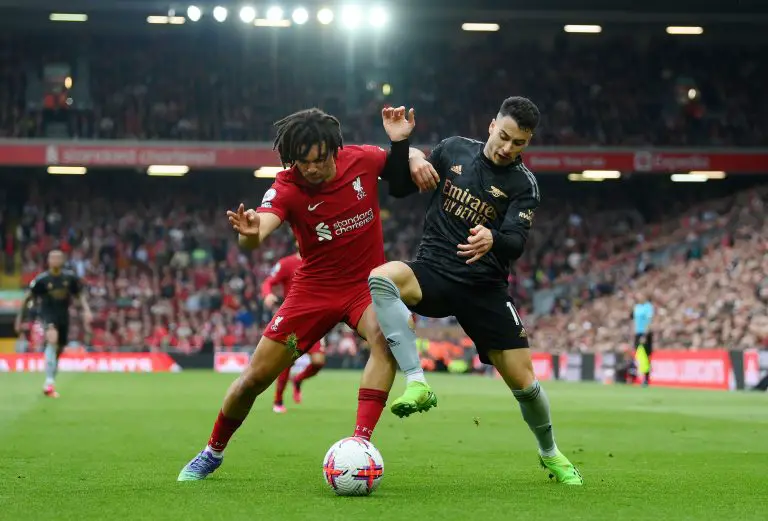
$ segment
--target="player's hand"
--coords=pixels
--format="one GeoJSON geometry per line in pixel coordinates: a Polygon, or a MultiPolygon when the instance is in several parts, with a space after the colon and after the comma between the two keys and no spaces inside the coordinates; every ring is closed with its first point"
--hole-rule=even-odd
{"type": "Polygon", "coordinates": [[[424,192],[433,190],[437,187],[440,180],[439,176],[431,163],[424,158],[420,157],[414,157],[409,162],[411,177],[415,185],[419,188],[419,192],[424,192]]]}
{"type": "Polygon", "coordinates": [[[382,117],[384,129],[392,142],[397,142],[408,138],[412,132],[415,126],[414,108],[409,109],[406,118],[406,112],[405,107],[401,106],[396,108],[386,107],[382,109],[382,117]]]}
{"type": "Polygon", "coordinates": [[[236,212],[231,211],[227,211],[228,219],[234,230],[241,235],[246,236],[258,236],[259,234],[260,217],[256,211],[252,209],[245,210],[245,206],[241,203],[236,212]]]}
{"type": "Polygon", "coordinates": [[[459,250],[457,254],[462,257],[469,257],[465,264],[472,264],[478,260],[490,250],[493,244],[493,237],[491,231],[482,225],[478,225],[470,230],[470,235],[467,240],[467,244],[461,244],[457,246],[459,250]]]}
{"type": "Polygon", "coordinates": [[[266,308],[270,310],[273,310],[278,300],[277,296],[271,293],[265,297],[263,301],[266,308]]]}

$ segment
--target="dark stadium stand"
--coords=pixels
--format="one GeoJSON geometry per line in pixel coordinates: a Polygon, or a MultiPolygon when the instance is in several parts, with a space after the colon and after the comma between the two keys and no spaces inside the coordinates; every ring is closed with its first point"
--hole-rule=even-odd
{"type": "MultiPolygon", "coordinates": [[[[378,113],[384,103],[410,104],[418,108],[418,137],[427,144],[453,134],[482,137],[499,100],[513,93],[531,96],[542,109],[543,119],[536,145],[677,146],[759,146],[768,141],[763,123],[768,117],[766,103],[759,103],[768,75],[764,45],[747,47],[715,41],[688,43],[667,38],[642,41],[630,35],[577,42],[562,35],[544,41],[509,42],[495,38],[466,40],[447,35],[424,42],[418,34],[409,33],[386,46],[360,47],[358,60],[375,55],[375,64],[347,70],[342,42],[324,42],[317,60],[276,60],[263,50],[271,40],[256,36],[248,42],[227,33],[211,35],[136,32],[129,35],[82,35],[76,40],[4,38],[0,70],[0,133],[13,137],[67,136],[78,138],[164,140],[271,141],[271,123],[290,112],[308,106],[320,106],[343,119],[348,141],[380,140],[378,113]],[[72,88],[46,98],[43,104],[61,108],[62,115],[45,117],[28,108],[41,105],[35,97],[43,98],[43,84],[23,68],[46,63],[72,63],[72,88]],[[498,56],[514,56],[513,65],[500,62],[498,56]],[[415,55],[407,51],[416,45],[421,51],[415,55]],[[385,83],[392,90],[389,95],[382,94],[385,83]]],[[[305,39],[278,36],[281,53],[294,59],[309,51],[305,39]]]]}
{"type": "MultiPolygon", "coordinates": [[[[46,163],[62,160],[61,144],[131,142],[244,142],[270,142],[273,121],[294,110],[317,105],[341,118],[346,142],[382,142],[379,109],[389,103],[414,105],[418,114],[415,140],[428,145],[454,133],[482,139],[499,101],[510,94],[528,95],[541,107],[543,118],[533,143],[539,150],[623,146],[638,170],[645,147],[684,147],[709,152],[725,147],[756,147],[768,143],[768,105],[761,102],[768,74],[765,43],[744,44],[724,37],[685,39],[633,34],[581,38],[547,29],[474,36],[437,24],[430,34],[404,29],[385,43],[373,34],[364,44],[325,36],[308,26],[298,32],[255,32],[247,37],[228,31],[168,30],[128,24],[117,32],[89,23],[71,39],[68,27],[49,26],[32,34],[7,31],[0,41],[0,138],[51,138],[58,148],[44,151],[46,163]]],[[[4,210],[0,224],[6,272],[27,280],[42,268],[45,252],[56,245],[66,250],[79,274],[87,279],[97,315],[94,348],[198,350],[206,339],[226,348],[255,342],[269,317],[258,300],[258,286],[274,260],[291,250],[288,234],[278,235],[266,248],[247,255],[237,249],[221,213],[247,195],[253,205],[268,184],[230,168],[211,173],[199,168],[183,179],[148,179],[131,171],[95,171],[80,179],[61,179],[28,168],[22,181],[10,168],[2,170],[4,210]]],[[[736,197],[764,197],[764,191],[746,192],[761,180],[731,177],[692,188],[649,177],[625,175],[620,181],[591,184],[567,182],[565,159],[556,174],[538,172],[544,196],[528,246],[510,278],[510,291],[528,322],[538,348],[556,351],[607,349],[627,341],[627,294],[670,277],[685,277],[691,269],[717,271],[718,262],[705,255],[716,244],[735,244],[732,254],[760,247],[747,232],[758,233],[760,223],[742,223],[736,197]]],[[[672,318],[664,318],[660,342],[675,346],[722,344],[739,348],[766,341],[758,314],[739,324],[699,327],[683,295],[665,297],[672,318]]],[[[383,200],[387,255],[394,259],[413,258],[420,234],[424,202],[383,200]]],[[[426,328],[452,322],[426,320],[426,328]]],[[[72,338],[83,338],[76,326],[72,338]]]]}

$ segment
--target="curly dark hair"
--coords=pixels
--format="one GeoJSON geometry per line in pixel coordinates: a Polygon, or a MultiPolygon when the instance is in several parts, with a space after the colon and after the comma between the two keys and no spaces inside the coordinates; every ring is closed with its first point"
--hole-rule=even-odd
{"type": "Polygon", "coordinates": [[[540,112],[537,106],[528,98],[517,96],[513,96],[504,100],[498,112],[499,117],[503,117],[508,116],[515,120],[521,130],[529,132],[533,132],[539,124],[540,118],[540,112]]]}
{"type": "Polygon", "coordinates": [[[282,165],[287,167],[306,157],[313,145],[318,145],[322,159],[327,158],[329,154],[337,158],[338,150],[344,147],[339,120],[317,108],[311,108],[294,113],[274,123],[277,132],[273,147],[278,151],[282,165]]]}

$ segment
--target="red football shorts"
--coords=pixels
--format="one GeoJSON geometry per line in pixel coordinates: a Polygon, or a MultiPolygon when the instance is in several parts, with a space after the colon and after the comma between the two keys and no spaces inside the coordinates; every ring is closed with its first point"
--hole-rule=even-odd
{"type": "Polygon", "coordinates": [[[350,286],[327,288],[321,290],[309,288],[304,285],[294,284],[284,301],[264,331],[264,337],[286,344],[290,336],[295,335],[298,349],[302,354],[308,352],[340,322],[344,322],[355,330],[367,307],[372,303],[367,282],[362,282],[350,286]]]}

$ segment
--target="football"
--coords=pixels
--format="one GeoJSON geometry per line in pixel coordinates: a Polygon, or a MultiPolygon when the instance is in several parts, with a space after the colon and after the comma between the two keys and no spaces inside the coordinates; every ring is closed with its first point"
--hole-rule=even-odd
{"type": "Polygon", "coordinates": [[[325,456],[323,463],[323,478],[328,485],[338,496],[364,496],[369,495],[377,489],[382,479],[384,470],[384,464],[382,456],[372,443],[364,438],[356,437],[349,437],[340,440],[331,446],[325,456]]]}

